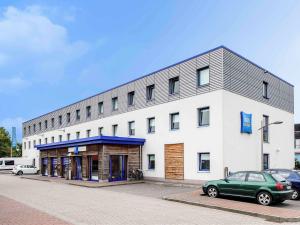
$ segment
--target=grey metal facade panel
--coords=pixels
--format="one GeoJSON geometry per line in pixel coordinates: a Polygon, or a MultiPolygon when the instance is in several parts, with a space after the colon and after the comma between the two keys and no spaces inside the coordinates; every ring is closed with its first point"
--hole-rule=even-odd
{"type": "Polygon", "coordinates": [[[149,75],[117,87],[49,113],[23,123],[23,127],[27,128],[27,134],[23,133],[23,137],[33,135],[33,125],[36,124],[36,130],[35,135],[47,131],[59,129],[77,124],[139,109],[197,95],[224,88],[224,89],[232,92],[273,106],[293,113],[293,101],[294,93],[293,86],[270,74],[265,74],[263,69],[232,52],[224,47],[219,47],[215,49],[183,61],[155,72],[149,75]],[[210,81],[209,85],[197,87],[197,69],[209,66],[210,72],[210,81]],[[180,84],[180,89],[179,94],[173,95],[169,95],[169,78],[179,76],[180,84]],[[264,80],[268,81],[270,87],[269,91],[271,98],[268,100],[262,98],[262,93],[261,82],[264,80]],[[146,86],[155,84],[154,96],[154,100],[146,101],[146,86]],[[135,91],[135,102],[134,106],[128,106],[128,92],[135,91]],[[118,97],[118,111],[112,111],[112,97],[118,97]],[[98,103],[103,101],[104,107],[104,114],[98,114],[98,103]],[[86,107],[90,105],[92,114],[90,119],[86,118],[86,107]],[[80,121],[76,121],[76,110],[80,108],[80,121]],[[67,124],[66,117],[66,113],[71,113],[71,121],[67,124]],[[63,116],[63,123],[60,127],[58,121],[59,114],[63,116]],[[55,118],[55,125],[53,129],[51,126],[51,117],[55,118]],[[48,119],[48,129],[44,129],[44,121],[48,119]],[[38,126],[38,122],[42,122],[42,130],[40,131],[38,126]],[[28,134],[28,126],[31,126],[31,134],[28,134]]]}

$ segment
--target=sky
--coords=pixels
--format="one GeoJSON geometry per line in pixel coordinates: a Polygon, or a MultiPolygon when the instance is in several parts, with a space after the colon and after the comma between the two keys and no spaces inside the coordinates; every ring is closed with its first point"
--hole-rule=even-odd
{"type": "Polygon", "coordinates": [[[142,1],[78,1],[74,0],[26,1],[0,0],[0,7],[0,125],[10,130],[12,126],[17,126],[17,138],[21,141],[21,124],[25,121],[113,87],[218,46],[223,45],[242,55],[295,86],[295,122],[300,122],[300,77],[299,73],[300,55],[300,0],[251,0],[246,1],[222,0],[190,1],[186,0],[142,1]]]}

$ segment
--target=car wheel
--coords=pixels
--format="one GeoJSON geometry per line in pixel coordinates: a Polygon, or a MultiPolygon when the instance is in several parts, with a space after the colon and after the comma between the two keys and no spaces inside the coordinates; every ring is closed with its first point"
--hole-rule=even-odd
{"type": "Polygon", "coordinates": [[[207,193],[209,197],[215,198],[218,197],[219,193],[217,187],[213,186],[209,186],[207,189],[207,193]]]}
{"type": "Polygon", "coordinates": [[[17,174],[18,175],[23,175],[23,172],[22,171],[18,171],[17,174]]]}
{"type": "Polygon", "coordinates": [[[267,206],[271,204],[272,202],[272,197],[270,193],[263,191],[261,193],[260,191],[257,195],[257,201],[259,204],[267,206]]]}
{"type": "Polygon", "coordinates": [[[299,192],[297,190],[293,190],[293,192],[291,198],[293,200],[298,200],[300,196],[299,197],[299,192]]]}

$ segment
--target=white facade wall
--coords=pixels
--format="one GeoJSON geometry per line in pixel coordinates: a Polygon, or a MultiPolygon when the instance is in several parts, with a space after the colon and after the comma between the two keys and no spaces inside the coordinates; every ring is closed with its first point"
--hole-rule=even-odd
{"type": "Polygon", "coordinates": [[[63,141],[66,140],[67,133],[71,133],[71,139],[76,139],[76,132],[80,131],[80,138],[86,137],[86,130],[91,130],[91,136],[98,136],[98,127],[104,127],[103,135],[112,135],[112,124],[118,124],[118,129],[117,136],[128,136],[128,121],[135,121],[135,137],[141,138],[145,138],[146,142],[143,148],[143,165],[144,175],[148,177],[164,178],[164,144],[184,143],[184,175],[185,179],[200,180],[217,179],[223,177],[225,165],[232,171],[251,169],[259,169],[260,158],[258,159],[260,152],[260,135],[257,129],[264,113],[270,116],[270,122],[277,120],[283,120],[284,124],[270,127],[270,144],[265,144],[265,152],[270,153],[271,167],[291,168],[293,163],[293,114],[284,111],[229,92],[224,90],[220,90],[142,109],[100,119],[64,128],[63,130],[57,130],[46,132],[41,135],[34,135],[23,139],[23,143],[31,140],[31,149],[25,148],[24,155],[28,157],[34,157],[38,163],[39,152],[33,148],[33,139],[38,145],[38,139],[42,138],[42,144],[44,144],[44,139],[48,137],[48,143],[51,143],[51,137],[54,136],[57,143],[58,136],[63,134],[63,141]],[[242,111],[253,114],[253,134],[249,135],[240,133],[240,112],[242,111]],[[206,127],[198,127],[198,120],[197,109],[203,107],[210,106],[210,125],[206,127]],[[198,172],[198,152],[210,152],[210,172],[198,172]],[[170,131],[170,119],[169,114],[176,112],[180,112],[180,129],[176,131],[170,131]],[[155,116],[155,134],[147,134],[147,118],[155,116]],[[148,154],[155,154],[155,162],[156,166],[155,170],[148,170],[148,154]]]}

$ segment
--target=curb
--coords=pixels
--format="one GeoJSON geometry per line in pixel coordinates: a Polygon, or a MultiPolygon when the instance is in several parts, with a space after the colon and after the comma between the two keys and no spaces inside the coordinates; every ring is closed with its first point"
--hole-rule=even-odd
{"type": "Polygon", "coordinates": [[[163,197],[163,201],[164,200],[175,202],[197,206],[209,208],[214,209],[221,210],[229,212],[238,213],[240,214],[252,216],[266,219],[267,221],[274,222],[282,223],[283,222],[300,222],[300,217],[294,217],[288,218],[275,216],[262,214],[258,213],[251,212],[234,209],[226,208],[218,206],[203,204],[205,203],[199,203],[188,201],[170,198],[168,197],[163,197]]]}

